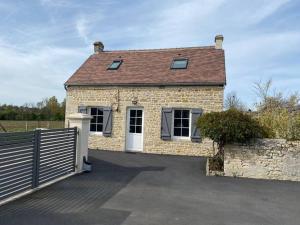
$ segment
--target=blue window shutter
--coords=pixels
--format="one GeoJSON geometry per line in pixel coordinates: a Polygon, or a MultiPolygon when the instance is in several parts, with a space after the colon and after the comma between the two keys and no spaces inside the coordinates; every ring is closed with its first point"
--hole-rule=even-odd
{"type": "Polygon", "coordinates": [[[78,113],[82,113],[87,114],[87,107],[85,106],[78,106],[78,113]]]}
{"type": "Polygon", "coordinates": [[[161,139],[164,140],[171,140],[172,118],[172,108],[162,108],[161,123],[161,139]]]}
{"type": "Polygon", "coordinates": [[[112,108],[110,107],[104,107],[103,110],[103,136],[107,137],[111,137],[112,131],[112,108]]]}
{"type": "Polygon", "coordinates": [[[194,142],[201,142],[201,137],[200,130],[201,129],[197,128],[197,122],[198,118],[202,115],[203,110],[201,109],[192,109],[191,112],[191,141],[194,142]]]}

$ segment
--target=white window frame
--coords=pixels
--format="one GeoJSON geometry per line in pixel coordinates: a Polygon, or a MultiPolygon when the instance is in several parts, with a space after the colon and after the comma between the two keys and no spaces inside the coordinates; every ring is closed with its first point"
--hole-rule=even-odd
{"type": "Polygon", "coordinates": [[[187,108],[174,108],[172,111],[172,127],[171,134],[172,140],[191,140],[191,109],[187,108]],[[187,136],[175,136],[174,133],[174,122],[175,114],[175,110],[189,110],[189,136],[185,137],[187,136]]]}
{"type": "MultiPolygon", "coordinates": [[[[90,135],[94,135],[103,136],[103,130],[102,132],[94,131],[90,131],[90,127],[89,126],[89,131],[90,135]]],[[[87,108],[88,114],[89,115],[91,116],[91,108],[99,108],[103,110],[103,107],[99,106],[91,106],[87,108]]]]}

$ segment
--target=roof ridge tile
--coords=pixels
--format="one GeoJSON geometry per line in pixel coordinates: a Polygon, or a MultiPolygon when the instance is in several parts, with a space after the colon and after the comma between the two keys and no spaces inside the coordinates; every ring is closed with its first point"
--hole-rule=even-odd
{"type": "Polygon", "coordinates": [[[110,53],[127,52],[153,52],[166,51],[179,50],[183,50],[200,49],[215,49],[215,46],[196,46],[192,47],[184,47],[170,48],[166,48],[148,49],[137,49],[119,50],[106,50],[100,53],[110,53]]]}

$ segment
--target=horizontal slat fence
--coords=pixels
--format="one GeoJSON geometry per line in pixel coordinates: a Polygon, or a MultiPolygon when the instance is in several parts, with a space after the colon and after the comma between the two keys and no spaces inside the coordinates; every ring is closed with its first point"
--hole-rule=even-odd
{"type": "Polygon", "coordinates": [[[40,143],[39,178],[39,184],[44,183],[75,171],[76,142],[77,130],[75,129],[60,129],[58,130],[42,130],[40,134],[40,143]]]}
{"type": "Polygon", "coordinates": [[[0,136],[0,200],[1,200],[10,196],[18,193],[32,188],[33,177],[32,173],[33,169],[33,164],[34,142],[35,132],[17,132],[15,133],[1,133],[0,136]]]}
{"type": "Polygon", "coordinates": [[[35,188],[42,184],[46,183],[60,177],[71,173],[75,171],[76,144],[77,130],[76,128],[65,128],[67,129],[44,130],[38,130],[30,132],[0,133],[0,201],[21,192],[35,188]]]}

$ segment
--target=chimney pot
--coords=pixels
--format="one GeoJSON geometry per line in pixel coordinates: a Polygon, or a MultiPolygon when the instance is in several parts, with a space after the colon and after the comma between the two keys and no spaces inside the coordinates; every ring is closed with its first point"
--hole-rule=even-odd
{"type": "Polygon", "coordinates": [[[215,49],[222,49],[222,44],[224,39],[223,35],[216,35],[215,38],[215,49]]]}
{"type": "Polygon", "coordinates": [[[102,42],[98,41],[96,42],[94,42],[94,52],[97,54],[101,52],[103,52],[104,48],[104,46],[102,42]]]}

